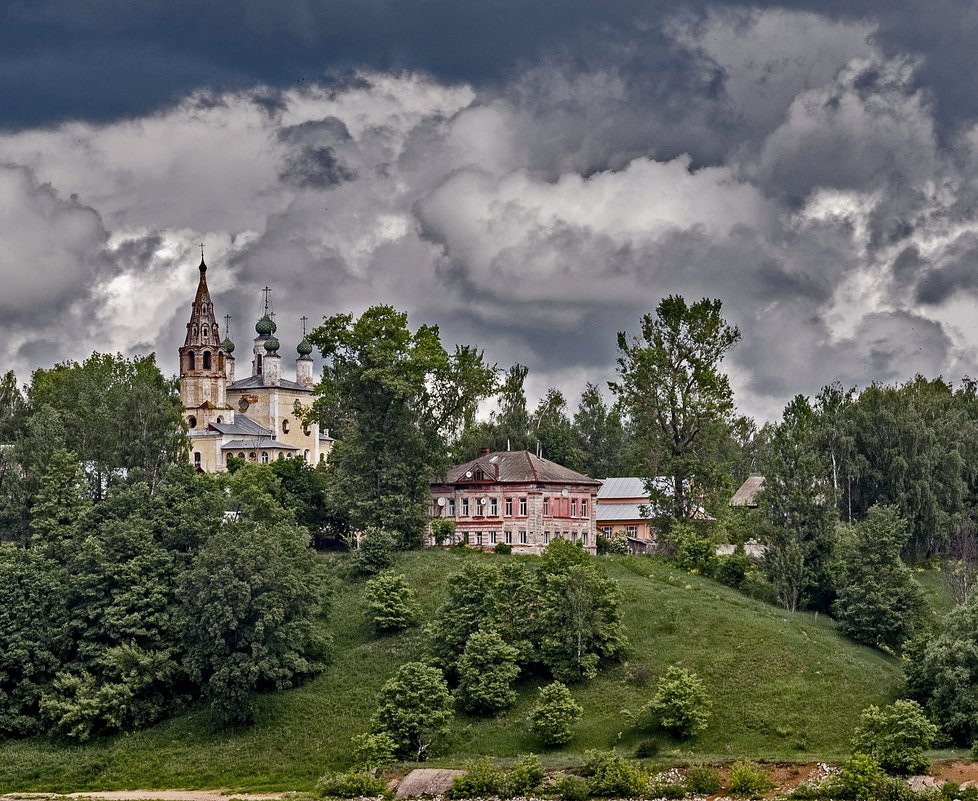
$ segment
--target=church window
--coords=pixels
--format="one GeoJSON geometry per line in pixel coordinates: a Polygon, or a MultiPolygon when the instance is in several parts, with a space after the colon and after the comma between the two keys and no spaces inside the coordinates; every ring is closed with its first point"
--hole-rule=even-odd
{"type": "Polygon", "coordinates": [[[194,463],[195,467],[199,469],[201,466],[201,461],[202,457],[200,452],[194,452],[194,463]]]}
{"type": "Polygon", "coordinates": [[[208,350],[203,353],[203,369],[207,370],[211,368],[211,354],[208,350]]]}
{"type": "Polygon", "coordinates": [[[289,422],[287,419],[283,419],[281,425],[283,433],[288,433],[289,431],[289,422]]]}
{"type": "Polygon", "coordinates": [[[269,461],[269,456],[267,452],[262,452],[261,455],[261,462],[266,465],[269,461]]]}
{"type": "Polygon", "coordinates": [[[221,424],[224,422],[222,416],[218,416],[216,419],[216,423],[221,424]]]}
{"type": "Polygon", "coordinates": [[[250,452],[248,457],[250,461],[256,461],[257,457],[255,452],[250,452]]]}
{"type": "Polygon", "coordinates": [[[188,423],[188,427],[192,429],[197,427],[197,420],[195,416],[189,416],[187,421],[188,423]]]}
{"type": "Polygon", "coordinates": [[[187,355],[188,363],[188,370],[195,370],[195,354],[190,350],[187,355]]]}
{"type": "Polygon", "coordinates": [[[262,375],[262,357],[260,354],[256,354],[256,366],[258,375],[262,375]]]}
{"type": "Polygon", "coordinates": [[[245,457],[245,456],[244,452],[239,452],[238,454],[238,458],[244,459],[245,457]]]}
{"type": "Polygon", "coordinates": [[[306,463],[310,463],[310,450],[305,448],[304,453],[304,460],[306,463]]]}
{"type": "Polygon", "coordinates": [[[207,340],[208,336],[208,327],[203,325],[202,330],[202,338],[203,340],[207,340]]]}

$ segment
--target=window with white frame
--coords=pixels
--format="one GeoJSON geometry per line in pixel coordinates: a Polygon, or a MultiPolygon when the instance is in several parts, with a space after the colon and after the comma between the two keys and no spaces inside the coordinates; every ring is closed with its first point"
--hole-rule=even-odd
{"type": "Polygon", "coordinates": [[[466,496],[461,499],[461,517],[469,516],[469,500],[466,496]]]}
{"type": "Polygon", "coordinates": [[[626,535],[632,537],[636,537],[638,532],[637,526],[632,525],[630,526],[626,526],[626,535]]]}
{"type": "Polygon", "coordinates": [[[585,518],[589,516],[588,511],[588,499],[581,499],[581,516],[585,518]]]}
{"type": "Polygon", "coordinates": [[[583,545],[586,546],[588,545],[588,533],[584,532],[582,536],[583,538],[583,545]]]}
{"type": "Polygon", "coordinates": [[[482,545],[483,543],[483,532],[479,531],[475,533],[475,541],[477,545],[482,545]]]}
{"type": "Polygon", "coordinates": [[[453,498],[448,498],[447,503],[447,516],[454,517],[456,508],[455,499],[453,498]]]}
{"type": "Polygon", "coordinates": [[[571,501],[571,517],[577,517],[578,500],[574,497],[571,501]]]}
{"type": "Polygon", "coordinates": [[[512,544],[513,538],[513,536],[512,531],[508,530],[506,531],[505,532],[505,543],[510,544],[512,544]]]}
{"type": "Polygon", "coordinates": [[[513,506],[511,498],[505,498],[505,516],[512,516],[513,512],[513,506]]]}
{"type": "Polygon", "coordinates": [[[519,530],[519,544],[527,544],[527,530],[519,530]]]}
{"type": "Polygon", "coordinates": [[[493,545],[497,543],[497,532],[493,531],[492,530],[489,534],[489,540],[490,544],[494,544],[493,545]]]}
{"type": "Polygon", "coordinates": [[[550,532],[548,531],[544,531],[544,544],[549,544],[550,540],[550,532]]]}
{"type": "Polygon", "coordinates": [[[549,515],[549,506],[550,500],[548,497],[544,497],[543,502],[543,512],[544,516],[549,515]]]}
{"type": "Polygon", "coordinates": [[[498,499],[493,496],[490,500],[490,515],[494,517],[498,515],[498,499]]]}
{"type": "Polygon", "coordinates": [[[526,516],[527,512],[527,499],[524,497],[519,499],[519,516],[526,516]]]}

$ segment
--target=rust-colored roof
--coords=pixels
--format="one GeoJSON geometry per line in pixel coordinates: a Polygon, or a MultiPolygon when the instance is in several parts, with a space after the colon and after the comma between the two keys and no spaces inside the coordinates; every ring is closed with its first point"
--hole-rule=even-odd
{"type": "Polygon", "coordinates": [[[481,455],[475,459],[453,467],[448,470],[445,480],[434,480],[432,484],[477,482],[476,475],[477,470],[481,469],[485,481],[512,483],[549,483],[580,484],[598,487],[601,482],[524,450],[522,451],[499,451],[481,455]]]}

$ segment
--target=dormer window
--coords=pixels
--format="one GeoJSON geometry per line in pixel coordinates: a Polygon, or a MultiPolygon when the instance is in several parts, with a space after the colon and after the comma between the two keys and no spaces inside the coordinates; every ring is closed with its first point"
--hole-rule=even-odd
{"type": "Polygon", "coordinates": [[[479,481],[484,480],[484,473],[481,468],[476,468],[474,476],[475,480],[479,481]]]}

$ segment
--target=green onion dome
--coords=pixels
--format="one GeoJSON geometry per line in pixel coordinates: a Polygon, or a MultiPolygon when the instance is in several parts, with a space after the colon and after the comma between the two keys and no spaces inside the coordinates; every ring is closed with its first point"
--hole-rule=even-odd
{"type": "Polygon", "coordinates": [[[265,341],[264,346],[265,349],[268,354],[276,354],[280,347],[280,343],[274,335],[270,335],[268,339],[265,341]]]}
{"type": "Polygon", "coordinates": [[[265,314],[257,323],[255,327],[256,332],[261,336],[268,336],[274,333],[277,327],[275,323],[269,315],[265,314]]]}
{"type": "Polygon", "coordinates": [[[313,347],[304,336],[297,347],[297,351],[300,356],[307,356],[312,353],[313,347]]]}
{"type": "Polygon", "coordinates": [[[221,344],[221,346],[229,355],[233,353],[235,346],[228,336],[221,344]]]}

